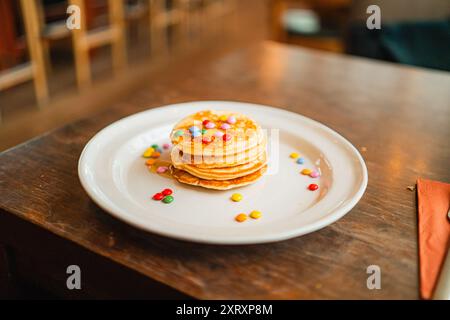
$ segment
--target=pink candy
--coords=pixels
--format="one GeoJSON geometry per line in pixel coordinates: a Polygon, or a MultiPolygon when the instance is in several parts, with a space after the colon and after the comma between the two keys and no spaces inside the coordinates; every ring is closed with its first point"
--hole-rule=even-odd
{"type": "Polygon", "coordinates": [[[315,171],[311,172],[309,176],[312,178],[316,178],[320,176],[319,172],[318,171],[315,171]]]}
{"type": "Polygon", "coordinates": [[[236,122],[236,118],[233,116],[229,116],[227,120],[228,123],[231,124],[235,124],[236,122]]]}
{"type": "Polygon", "coordinates": [[[228,123],[224,123],[221,125],[221,129],[226,130],[230,129],[231,127],[228,123]]]}
{"type": "Polygon", "coordinates": [[[168,143],[164,143],[163,145],[163,149],[167,149],[166,150],[170,148],[172,146],[168,143]]]}
{"type": "Polygon", "coordinates": [[[165,166],[161,166],[157,168],[156,172],[160,174],[165,173],[168,169],[169,168],[165,166]]]}
{"type": "Polygon", "coordinates": [[[220,138],[225,134],[221,131],[217,131],[217,133],[216,131],[214,135],[219,138],[220,138]]]}
{"type": "Polygon", "coordinates": [[[205,126],[205,128],[210,129],[211,129],[215,128],[215,124],[212,122],[207,122],[205,126]]]}

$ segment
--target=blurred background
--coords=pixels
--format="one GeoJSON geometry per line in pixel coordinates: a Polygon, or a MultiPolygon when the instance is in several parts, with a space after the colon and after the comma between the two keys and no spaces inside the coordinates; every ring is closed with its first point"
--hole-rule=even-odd
{"type": "Polygon", "coordinates": [[[88,117],[107,108],[115,101],[131,93],[176,60],[188,63],[195,59],[214,59],[234,50],[265,40],[270,40],[313,49],[358,56],[442,71],[450,72],[450,0],[209,0],[0,0],[0,151],[79,118],[88,117]],[[382,26],[381,30],[367,30],[367,7],[373,4],[380,6],[382,26]],[[81,10],[80,30],[69,30],[66,25],[68,5],[77,5],[81,10]]]}

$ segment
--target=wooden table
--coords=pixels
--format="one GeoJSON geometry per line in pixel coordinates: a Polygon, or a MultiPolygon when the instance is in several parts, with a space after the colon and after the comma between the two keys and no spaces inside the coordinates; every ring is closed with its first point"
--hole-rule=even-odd
{"type": "Polygon", "coordinates": [[[361,298],[418,299],[418,269],[416,207],[415,193],[406,189],[420,177],[450,182],[450,145],[450,75],[444,73],[289,47],[268,42],[232,53],[212,62],[199,61],[172,66],[131,96],[119,101],[106,112],[95,117],[74,123],[0,154],[0,240],[5,250],[3,267],[9,267],[12,274],[36,282],[61,295],[79,297],[190,297],[203,299],[230,298],[285,298],[292,299],[329,298],[361,298]],[[315,233],[279,243],[241,246],[217,246],[188,243],[165,238],[139,231],[115,219],[97,207],[82,189],[77,176],[77,162],[84,145],[100,129],[118,119],[135,112],[169,103],[207,99],[226,99],[266,104],[297,112],[321,122],[345,136],[361,151],[369,171],[369,185],[360,203],[341,220],[315,233]],[[81,265],[83,291],[66,290],[66,267],[71,264],[81,265]],[[368,265],[380,265],[382,278],[382,290],[367,290],[368,265]]]}

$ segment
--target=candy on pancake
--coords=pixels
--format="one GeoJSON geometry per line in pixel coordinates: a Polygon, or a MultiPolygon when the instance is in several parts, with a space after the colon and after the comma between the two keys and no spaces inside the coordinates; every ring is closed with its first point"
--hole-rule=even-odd
{"type": "Polygon", "coordinates": [[[260,126],[253,120],[244,115],[235,112],[204,110],[196,113],[185,118],[175,125],[172,131],[171,136],[172,143],[185,153],[195,156],[199,155],[206,156],[219,156],[239,153],[252,148],[264,141],[264,135],[260,126]],[[203,135],[198,135],[206,125],[214,129],[204,129],[203,135]],[[227,130],[221,129],[223,124],[227,124],[227,130]],[[208,143],[204,143],[205,139],[208,143]]]}
{"type": "Polygon", "coordinates": [[[199,186],[210,189],[221,190],[228,190],[234,188],[245,186],[255,182],[262,176],[267,169],[267,164],[257,171],[245,176],[233,179],[227,180],[207,180],[196,177],[187,172],[183,170],[178,169],[171,165],[171,172],[173,177],[181,183],[195,186],[199,186]]]}

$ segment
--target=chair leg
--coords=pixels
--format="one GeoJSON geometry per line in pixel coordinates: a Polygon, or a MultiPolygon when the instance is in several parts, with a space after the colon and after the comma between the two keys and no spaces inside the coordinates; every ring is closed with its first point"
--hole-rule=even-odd
{"type": "Polygon", "coordinates": [[[152,55],[163,54],[167,53],[168,49],[167,38],[167,29],[165,25],[160,25],[160,19],[161,15],[165,13],[166,7],[166,0],[149,0],[150,16],[150,23],[151,51],[152,55]]]}
{"type": "Polygon", "coordinates": [[[112,53],[113,67],[116,73],[118,73],[123,70],[127,63],[126,45],[125,28],[125,21],[124,6],[123,1],[109,0],[108,5],[109,3],[110,22],[111,28],[115,29],[115,36],[113,40],[112,47],[112,53]]]}
{"type": "Polygon", "coordinates": [[[49,97],[45,65],[44,52],[40,35],[40,31],[37,8],[35,0],[30,1],[28,0],[21,0],[21,6],[24,20],[27,43],[29,49],[32,67],[33,68],[34,84],[38,105],[42,106],[47,102],[49,97]]]}
{"type": "Polygon", "coordinates": [[[91,76],[91,72],[89,52],[89,47],[85,40],[87,32],[86,15],[85,3],[84,0],[70,0],[70,5],[75,5],[79,7],[81,12],[80,21],[80,30],[72,30],[72,36],[75,64],[77,83],[80,90],[86,89],[90,85],[92,81],[91,76]]]}

